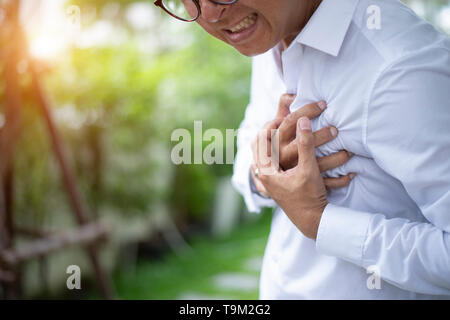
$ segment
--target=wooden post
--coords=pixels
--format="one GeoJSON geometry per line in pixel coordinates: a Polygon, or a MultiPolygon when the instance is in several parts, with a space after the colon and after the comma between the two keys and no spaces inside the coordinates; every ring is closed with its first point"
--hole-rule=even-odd
{"type": "Polygon", "coordinates": [[[18,248],[12,248],[0,252],[0,260],[2,264],[12,267],[16,266],[23,262],[33,259],[42,257],[50,253],[72,245],[89,245],[105,238],[109,231],[109,227],[102,223],[89,223],[68,231],[55,233],[43,238],[35,240],[27,245],[23,245],[18,248]]]}
{"type": "MultiPolygon", "coordinates": [[[[62,141],[55,126],[50,112],[49,103],[41,87],[34,62],[30,60],[30,67],[33,89],[37,104],[41,111],[51,140],[53,151],[56,157],[57,162],[61,172],[63,181],[72,207],[78,222],[81,225],[87,223],[89,218],[87,212],[84,200],[76,185],[71,171],[69,168],[68,163],[62,141]]],[[[102,294],[107,299],[112,299],[113,295],[112,290],[102,268],[101,268],[95,248],[95,243],[87,247],[88,254],[92,263],[102,294]]]]}
{"type": "MultiPolygon", "coordinates": [[[[4,71],[5,87],[4,108],[5,120],[0,143],[2,161],[1,162],[0,174],[2,187],[2,213],[1,211],[2,232],[4,232],[3,243],[3,249],[10,249],[13,245],[14,228],[13,217],[13,158],[15,150],[15,146],[19,135],[21,122],[21,111],[22,101],[17,67],[19,62],[23,57],[21,45],[23,41],[19,25],[19,1],[7,1],[8,10],[6,10],[6,20],[11,23],[3,30],[8,40],[8,47],[4,49],[4,56],[5,62],[4,71]]],[[[4,287],[6,298],[13,299],[18,298],[21,293],[21,282],[20,275],[17,268],[8,271],[14,274],[14,281],[7,283],[4,287]]]]}
{"type": "MultiPolygon", "coordinates": [[[[0,36],[5,35],[7,44],[4,73],[5,83],[5,124],[0,139],[0,152],[1,157],[0,166],[0,232],[2,236],[0,243],[0,250],[8,252],[12,245],[12,239],[14,228],[12,209],[12,158],[15,144],[20,128],[20,115],[22,104],[17,68],[18,62],[25,58],[29,64],[32,81],[32,87],[36,102],[44,119],[50,138],[57,163],[60,169],[63,182],[76,218],[79,225],[88,224],[89,218],[84,200],[76,185],[74,177],[68,164],[62,141],[54,124],[50,110],[49,102],[41,86],[35,63],[28,55],[28,50],[24,33],[19,20],[20,0],[6,1],[6,12],[7,28],[3,27],[0,31],[0,36]]],[[[100,264],[96,250],[95,243],[87,245],[87,252],[92,264],[103,297],[109,299],[113,298],[113,294],[107,278],[100,264]]],[[[6,270],[6,274],[14,273],[14,277],[9,277],[14,280],[13,284],[17,290],[20,284],[19,272],[14,272],[21,267],[17,265],[13,270],[6,270]]],[[[7,298],[17,298],[20,293],[7,283],[5,289],[7,298]]]]}

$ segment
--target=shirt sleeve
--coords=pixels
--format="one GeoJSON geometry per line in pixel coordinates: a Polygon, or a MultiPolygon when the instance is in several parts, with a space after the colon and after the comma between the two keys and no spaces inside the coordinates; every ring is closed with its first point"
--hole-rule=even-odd
{"type": "Polygon", "coordinates": [[[401,218],[388,218],[381,212],[362,212],[330,204],[325,208],[320,224],[316,241],[316,247],[319,252],[341,258],[365,268],[376,266],[382,279],[402,289],[427,294],[450,295],[450,52],[447,45],[439,49],[425,50],[405,57],[388,67],[379,76],[367,105],[364,135],[365,145],[375,162],[386,172],[400,181],[409,195],[416,203],[424,217],[421,221],[412,221],[401,218]]]}
{"type": "Polygon", "coordinates": [[[249,174],[250,167],[253,160],[253,156],[251,148],[251,144],[260,129],[269,121],[274,119],[277,111],[279,98],[284,92],[282,82],[276,70],[274,60],[270,51],[262,55],[253,58],[250,102],[246,110],[244,119],[240,126],[237,138],[237,152],[234,164],[234,171],[232,179],[233,186],[243,195],[247,207],[250,212],[260,212],[263,207],[273,207],[277,205],[272,199],[265,199],[252,192],[250,187],[249,174]]]}

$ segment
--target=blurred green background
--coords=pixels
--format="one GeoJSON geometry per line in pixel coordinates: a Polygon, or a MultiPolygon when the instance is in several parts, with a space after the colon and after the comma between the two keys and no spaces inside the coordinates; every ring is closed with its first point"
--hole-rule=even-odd
{"type": "MultiPolygon", "coordinates": [[[[257,299],[259,270],[270,225],[270,210],[258,215],[248,215],[239,196],[233,192],[229,181],[233,165],[173,165],[170,160],[172,130],[184,127],[192,132],[194,120],[203,120],[203,128],[236,129],[242,119],[249,97],[251,60],[209,36],[196,25],[179,22],[166,17],[150,1],[64,0],[24,1],[22,17],[29,36],[31,54],[42,62],[41,78],[52,102],[57,126],[63,135],[78,182],[87,199],[92,219],[102,219],[112,225],[113,231],[101,251],[102,261],[112,275],[117,297],[129,299],[186,299],[193,298],[257,299]],[[71,11],[73,5],[80,9],[80,17],[71,11]]],[[[15,161],[15,219],[21,226],[68,229],[75,224],[52,155],[46,132],[31,101],[26,100],[23,115],[23,128],[15,161]]],[[[73,247],[40,260],[27,263],[23,268],[24,279],[23,284],[25,297],[60,297],[99,298],[92,281],[90,266],[81,248],[73,247]],[[83,290],[76,292],[65,289],[66,267],[72,264],[79,265],[83,271],[83,290]]],[[[404,1],[444,32],[450,32],[450,7],[447,1],[404,1]]],[[[0,129],[4,118],[1,114],[4,87],[0,81],[0,129]]],[[[18,238],[15,243],[19,245],[26,240],[18,238]]]]}

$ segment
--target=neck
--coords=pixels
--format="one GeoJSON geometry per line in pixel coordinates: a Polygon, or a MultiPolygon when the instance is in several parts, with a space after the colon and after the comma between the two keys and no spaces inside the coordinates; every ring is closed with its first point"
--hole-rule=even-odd
{"type": "Polygon", "coordinates": [[[308,2],[305,12],[302,19],[300,20],[301,22],[296,29],[296,31],[290,34],[282,40],[282,44],[283,50],[287,49],[289,46],[303,29],[307,24],[319,6],[321,4],[322,0],[310,0],[312,1],[308,1],[308,2]]]}

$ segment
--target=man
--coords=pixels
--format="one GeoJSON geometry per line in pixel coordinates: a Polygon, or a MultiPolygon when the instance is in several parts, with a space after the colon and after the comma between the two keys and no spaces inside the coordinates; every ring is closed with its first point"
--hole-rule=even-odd
{"type": "Polygon", "coordinates": [[[243,195],[250,210],[257,212],[263,206],[276,206],[261,273],[260,295],[262,299],[420,299],[450,298],[450,39],[416,16],[412,11],[396,0],[277,0],[202,1],[182,0],[189,14],[186,20],[195,19],[210,34],[228,43],[244,55],[254,56],[251,99],[241,128],[233,182],[243,195]],[[280,164],[274,163],[271,152],[261,151],[261,145],[275,143],[267,130],[278,130],[280,164]],[[256,139],[247,133],[253,128],[262,128],[256,139]],[[293,95],[283,97],[277,112],[276,107],[279,97],[286,92],[293,95]],[[325,138],[319,139],[325,132],[332,133],[325,138]]]}

